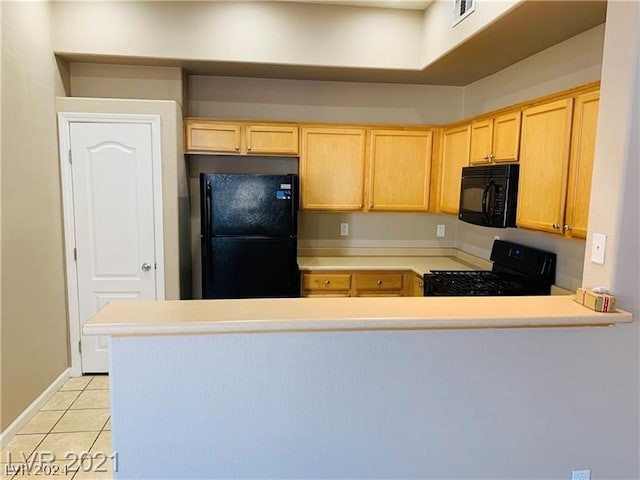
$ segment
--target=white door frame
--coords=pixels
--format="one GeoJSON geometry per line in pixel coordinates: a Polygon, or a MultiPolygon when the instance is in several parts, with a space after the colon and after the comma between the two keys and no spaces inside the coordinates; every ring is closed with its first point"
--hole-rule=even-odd
{"type": "Polygon", "coordinates": [[[138,123],[150,125],[152,134],[152,161],[154,201],[154,230],[156,258],[156,299],[163,300],[165,296],[164,267],[162,189],[161,123],[159,115],[90,113],[60,112],[58,116],[61,180],[64,226],[65,258],[69,333],[71,368],[71,376],[82,376],[82,360],[79,346],[81,337],[79,313],[78,282],[74,253],[76,233],[75,228],[73,200],[73,187],[70,157],[70,124],[79,122],[94,123],[138,123]]]}

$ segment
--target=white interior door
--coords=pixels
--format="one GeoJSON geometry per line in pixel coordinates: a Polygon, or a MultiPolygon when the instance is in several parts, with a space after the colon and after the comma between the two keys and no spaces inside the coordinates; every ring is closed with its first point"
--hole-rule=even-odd
{"type": "Polygon", "coordinates": [[[77,291],[77,309],[79,326],[82,372],[108,372],[108,337],[82,336],[82,325],[108,301],[135,301],[162,298],[163,294],[158,295],[154,217],[154,185],[152,124],[148,123],[70,122],[69,134],[76,257],[77,291]]]}

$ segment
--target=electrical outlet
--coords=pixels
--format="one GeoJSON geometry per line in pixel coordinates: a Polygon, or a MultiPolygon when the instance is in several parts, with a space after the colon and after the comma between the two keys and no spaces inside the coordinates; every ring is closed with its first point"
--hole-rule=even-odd
{"type": "Polygon", "coordinates": [[[437,227],[437,237],[445,237],[445,225],[443,224],[438,224],[437,227]]]}
{"type": "Polygon", "coordinates": [[[591,262],[602,265],[604,264],[606,245],[606,235],[602,234],[593,234],[592,239],[592,243],[591,262]]]}
{"type": "Polygon", "coordinates": [[[349,234],[349,224],[347,223],[341,223],[340,226],[340,235],[343,236],[348,236],[349,234]]]}
{"type": "Polygon", "coordinates": [[[573,470],[572,473],[571,480],[590,480],[590,470],[588,469],[584,469],[582,470],[573,470]]]}

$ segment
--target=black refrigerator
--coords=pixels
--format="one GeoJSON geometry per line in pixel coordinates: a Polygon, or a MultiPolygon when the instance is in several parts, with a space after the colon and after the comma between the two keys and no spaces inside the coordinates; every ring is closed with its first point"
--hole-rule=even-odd
{"type": "Polygon", "coordinates": [[[297,262],[297,235],[298,179],[296,175],[221,174],[200,173],[202,280],[202,298],[207,299],[300,297],[300,275],[297,262]]]}

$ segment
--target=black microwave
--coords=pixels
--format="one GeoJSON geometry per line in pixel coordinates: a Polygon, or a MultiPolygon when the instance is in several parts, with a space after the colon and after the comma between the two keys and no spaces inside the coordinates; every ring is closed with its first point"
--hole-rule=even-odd
{"type": "Polygon", "coordinates": [[[519,169],[519,164],[504,164],[500,165],[466,167],[462,167],[462,173],[459,212],[459,219],[468,223],[490,227],[503,228],[516,226],[516,211],[519,169]]]}

